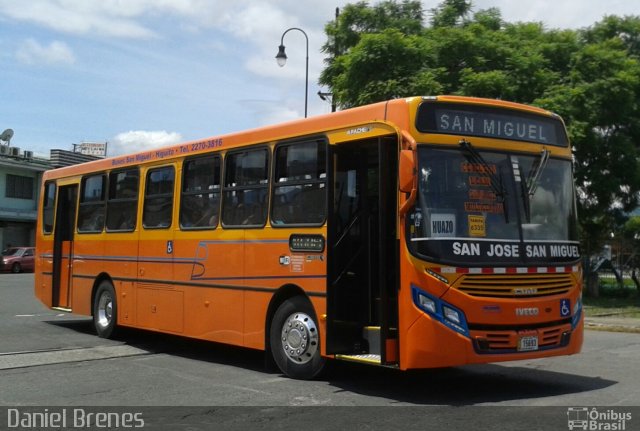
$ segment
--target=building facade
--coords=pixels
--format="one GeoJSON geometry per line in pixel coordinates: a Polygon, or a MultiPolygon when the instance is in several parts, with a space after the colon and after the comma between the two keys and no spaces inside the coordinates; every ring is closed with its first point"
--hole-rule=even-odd
{"type": "Polygon", "coordinates": [[[0,145],[0,246],[2,250],[10,246],[32,246],[35,241],[35,229],[37,214],[37,206],[43,172],[51,167],[48,160],[33,157],[32,153],[28,151],[22,152],[17,148],[0,145]]]}
{"type": "Polygon", "coordinates": [[[42,173],[47,170],[96,160],[101,157],[77,152],[58,149],[50,150],[50,159],[34,157],[32,151],[22,151],[18,148],[0,144],[0,251],[10,246],[33,246],[35,242],[35,231],[37,215],[37,208],[42,180],[42,173]]]}

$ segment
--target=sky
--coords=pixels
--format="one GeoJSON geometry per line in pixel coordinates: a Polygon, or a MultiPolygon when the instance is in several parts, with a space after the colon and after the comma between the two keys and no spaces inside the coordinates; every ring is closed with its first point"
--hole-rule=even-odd
{"type": "MultiPolygon", "coordinates": [[[[0,0],[0,131],[11,127],[15,133],[10,145],[47,156],[50,149],[69,149],[82,142],[108,142],[109,156],[234,132],[304,117],[305,61],[306,51],[304,34],[293,29],[284,38],[288,60],[284,67],[279,67],[275,59],[283,32],[292,27],[303,29],[309,40],[309,116],[331,112],[330,103],[319,99],[317,91],[329,91],[317,84],[325,56],[320,49],[325,40],[324,25],[335,17],[335,7],[343,7],[348,1],[272,0],[0,0]]],[[[520,0],[474,0],[474,10],[498,7],[506,21],[541,21],[548,28],[577,28],[590,26],[605,15],[640,15],[640,3],[636,0],[537,0],[524,3],[520,0]]],[[[440,0],[424,0],[423,7],[426,12],[437,6],[440,0]]]]}

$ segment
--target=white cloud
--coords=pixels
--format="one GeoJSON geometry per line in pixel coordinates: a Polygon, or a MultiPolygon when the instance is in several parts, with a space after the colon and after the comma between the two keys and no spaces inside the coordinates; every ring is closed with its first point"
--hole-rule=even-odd
{"type": "MultiPolygon", "coordinates": [[[[15,20],[30,22],[39,25],[64,33],[80,35],[81,34],[92,34],[128,38],[147,38],[152,37],[156,34],[151,30],[135,20],[150,8],[143,3],[156,3],[151,1],[127,1],[109,0],[95,1],[73,0],[32,0],[28,1],[0,0],[0,13],[15,20]]],[[[157,2],[162,5],[168,2],[157,2]]]]}
{"type": "Polygon", "coordinates": [[[16,52],[16,57],[21,63],[32,65],[45,64],[49,65],[56,64],[71,64],[75,63],[75,56],[69,46],[62,42],[58,41],[53,41],[47,46],[42,45],[34,39],[27,39],[21,44],[16,52]]]}
{"type": "Polygon", "coordinates": [[[115,136],[108,144],[108,155],[113,156],[138,152],[160,147],[177,144],[183,140],[182,135],[176,132],[158,131],[145,131],[139,130],[137,131],[130,131],[121,133],[115,136]]]}
{"type": "Polygon", "coordinates": [[[491,7],[499,8],[504,19],[510,22],[518,21],[529,22],[527,21],[543,22],[547,28],[578,28],[590,26],[601,19],[605,15],[619,15],[638,14],[638,8],[637,3],[629,0],[538,0],[534,2],[528,2],[525,8],[522,3],[511,0],[477,0],[473,2],[475,10],[485,9],[491,7]]]}

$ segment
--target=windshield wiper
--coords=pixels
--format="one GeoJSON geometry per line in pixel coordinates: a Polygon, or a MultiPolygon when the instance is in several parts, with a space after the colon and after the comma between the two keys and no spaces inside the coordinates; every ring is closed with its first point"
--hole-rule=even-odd
{"type": "Polygon", "coordinates": [[[545,168],[549,158],[550,152],[549,150],[543,149],[538,159],[537,158],[532,167],[526,182],[526,185],[528,196],[531,197],[534,195],[537,188],[540,177],[545,168]]]}
{"type": "Polygon", "coordinates": [[[463,151],[465,156],[471,163],[479,165],[482,167],[484,172],[489,179],[489,184],[497,198],[498,202],[502,204],[506,224],[510,222],[509,221],[507,206],[505,202],[507,193],[506,192],[503,184],[501,170],[499,171],[500,175],[498,177],[496,174],[483,157],[468,140],[462,139],[459,144],[463,151]]]}
{"type": "Polygon", "coordinates": [[[528,176],[527,181],[521,183],[523,191],[523,201],[527,222],[531,223],[531,199],[535,193],[538,186],[541,175],[545,168],[549,158],[550,152],[549,150],[543,149],[539,157],[534,162],[528,176]]]}

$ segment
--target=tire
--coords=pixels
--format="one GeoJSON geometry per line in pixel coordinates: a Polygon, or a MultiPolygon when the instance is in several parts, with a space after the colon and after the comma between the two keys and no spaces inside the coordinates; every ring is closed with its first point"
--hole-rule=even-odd
{"type": "Polygon", "coordinates": [[[12,273],[20,273],[22,270],[20,263],[17,262],[13,264],[11,268],[12,273]]]}
{"type": "Polygon", "coordinates": [[[116,331],[117,311],[117,304],[115,291],[111,283],[105,280],[101,282],[97,289],[94,299],[93,308],[93,323],[98,336],[102,338],[113,338],[116,331]]]}
{"type": "Polygon", "coordinates": [[[273,358],[281,371],[286,375],[295,379],[312,379],[320,373],[325,365],[325,361],[320,354],[320,336],[314,310],[309,302],[303,296],[296,296],[285,301],[279,306],[272,319],[270,331],[270,345],[273,358]]]}

